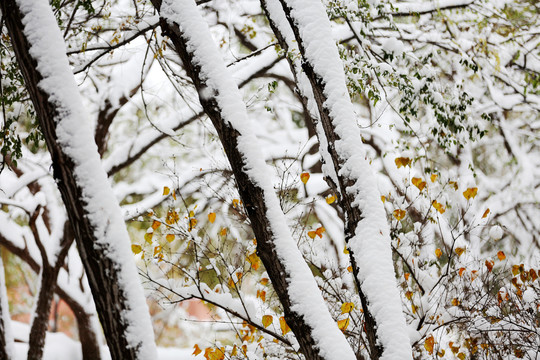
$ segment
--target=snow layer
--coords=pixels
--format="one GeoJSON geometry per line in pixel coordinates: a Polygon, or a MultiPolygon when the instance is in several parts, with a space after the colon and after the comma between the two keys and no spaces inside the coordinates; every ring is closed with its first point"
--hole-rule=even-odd
{"type": "Polygon", "coordinates": [[[288,276],[289,292],[293,310],[301,316],[312,330],[312,335],[324,359],[355,359],[355,356],[347,341],[330,315],[320,292],[310,270],[305,262],[292,237],[271,182],[272,176],[265,162],[248,118],[242,95],[226,68],[210,34],[208,26],[199,13],[193,0],[164,0],[160,14],[170,22],[180,25],[183,35],[187,38],[188,51],[194,54],[194,62],[199,65],[210,94],[214,93],[224,119],[241,134],[238,140],[239,151],[244,154],[247,174],[253,182],[263,189],[267,211],[267,216],[270,222],[276,250],[284,265],[288,276]]]}
{"type": "Polygon", "coordinates": [[[39,84],[40,88],[49,95],[49,101],[54,102],[59,110],[55,119],[58,142],[67,156],[73,160],[75,177],[83,192],[85,210],[98,240],[98,246],[103,247],[118,270],[120,287],[127,298],[131,308],[123,313],[124,318],[118,320],[128,324],[127,339],[133,348],[140,346],[139,355],[140,359],[154,359],[156,353],[149,313],[130,249],[130,242],[120,209],[103,168],[92,136],[93,132],[87,114],[82,105],[81,98],[67,59],[65,45],[51,9],[46,0],[17,0],[23,17],[24,32],[30,44],[30,54],[36,61],[38,70],[43,77],[39,84]]]}
{"type": "Polygon", "coordinates": [[[319,1],[307,0],[283,1],[291,10],[291,16],[299,30],[299,38],[305,49],[305,58],[313,67],[315,72],[323,81],[326,100],[324,105],[329,111],[335,131],[341,140],[336,142],[336,150],[340,157],[341,166],[340,175],[354,181],[354,185],[345,190],[355,199],[353,206],[357,206],[364,217],[357,225],[355,233],[349,244],[359,266],[359,280],[368,299],[371,311],[377,323],[377,335],[384,350],[381,359],[412,359],[412,353],[405,320],[401,308],[401,303],[393,268],[389,231],[386,216],[375,176],[367,160],[347,88],[343,68],[334,39],[331,38],[332,30],[323,5],[319,1]]]}
{"type": "Polygon", "coordinates": [[[2,259],[0,255],[0,307],[2,319],[3,327],[3,333],[1,336],[3,336],[6,344],[6,348],[5,348],[8,359],[13,358],[13,338],[11,326],[11,320],[9,314],[9,307],[7,299],[7,294],[5,284],[5,274],[2,259]]]}

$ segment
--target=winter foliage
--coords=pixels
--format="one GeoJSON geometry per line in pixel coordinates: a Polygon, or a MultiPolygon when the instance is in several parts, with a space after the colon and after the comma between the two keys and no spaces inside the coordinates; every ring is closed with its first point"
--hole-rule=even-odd
{"type": "MultiPolygon", "coordinates": [[[[42,77],[37,86],[59,110],[55,116],[56,142],[74,162],[71,170],[84,196],[77,199],[94,231],[96,250],[111,260],[128,307],[116,321],[126,325],[126,336],[136,358],[253,359],[538,359],[540,353],[540,7],[535,0],[450,0],[428,1],[344,0],[107,0],[61,1],[5,0],[1,15],[11,20],[13,3],[20,13],[30,55],[42,77]]],[[[0,165],[0,358],[24,359],[34,348],[43,347],[45,358],[105,359],[117,356],[106,347],[116,342],[94,300],[88,269],[73,242],[69,208],[61,194],[50,146],[45,145],[40,112],[17,50],[19,39],[3,18],[0,51],[1,90],[0,165]],[[49,332],[39,341],[28,335],[44,320],[49,332]],[[56,287],[42,288],[52,268],[56,287]],[[37,305],[49,298],[50,316],[37,305]]]]}

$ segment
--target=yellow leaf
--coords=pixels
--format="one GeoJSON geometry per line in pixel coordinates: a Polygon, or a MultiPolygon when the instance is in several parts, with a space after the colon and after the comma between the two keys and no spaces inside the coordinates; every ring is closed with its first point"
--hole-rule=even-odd
{"type": "Polygon", "coordinates": [[[437,180],[438,176],[437,174],[432,174],[430,177],[431,182],[435,182],[437,180]]]}
{"type": "Polygon", "coordinates": [[[290,332],[290,328],[286,322],[283,316],[279,318],[280,326],[281,330],[283,335],[288,334],[286,333],[290,332]]]}
{"type": "Polygon", "coordinates": [[[406,211],[405,210],[397,209],[393,211],[393,215],[398,221],[402,220],[405,216],[406,215],[406,211]]]}
{"type": "Polygon", "coordinates": [[[316,235],[316,232],[314,231],[310,231],[309,230],[308,235],[311,239],[314,239],[316,235]]]}
{"type": "Polygon", "coordinates": [[[435,200],[433,200],[432,205],[439,213],[443,214],[445,211],[445,209],[443,205],[439,203],[435,200]]]}
{"type": "Polygon", "coordinates": [[[430,353],[428,354],[432,354],[433,352],[435,341],[433,335],[431,335],[425,340],[424,345],[425,349],[430,353]]]}
{"type": "Polygon", "coordinates": [[[239,199],[233,199],[232,204],[234,208],[237,208],[240,202],[239,199]]]}
{"type": "Polygon", "coordinates": [[[307,183],[310,177],[310,174],[306,172],[305,172],[300,175],[301,181],[305,184],[307,183]]]}
{"type": "Polygon", "coordinates": [[[160,246],[156,246],[155,248],[154,246],[154,251],[153,256],[155,256],[160,253],[161,253],[162,249],[162,247],[160,246]]]}
{"type": "Polygon", "coordinates": [[[412,184],[418,188],[421,191],[425,188],[426,184],[427,183],[420,178],[414,177],[411,180],[412,184]]]}
{"type": "Polygon", "coordinates": [[[466,359],[466,355],[464,353],[460,352],[457,356],[460,360],[464,360],[466,359]]]}
{"type": "Polygon", "coordinates": [[[194,348],[194,352],[191,354],[195,356],[201,353],[203,351],[199,348],[198,344],[195,344],[193,348],[194,348]]]}
{"type": "Polygon", "coordinates": [[[173,199],[176,200],[177,199],[176,196],[175,190],[173,190],[172,195],[173,199]]]}
{"type": "Polygon", "coordinates": [[[350,313],[354,308],[354,303],[350,302],[346,302],[341,305],[341,310],[342,314],[346,313],[350,313]]]}
{"type": "Polygon", "coordinates": [[[456,247],[458,248],[455,248],[454,252],[455,250],[455,252],[458,256],[458,257],[462,255],[465,251],[465,249],[460,247],[456,247]]]}
{"type": "Polygon", "coordinates": [[[174,223],[178,222],[179,218],[179,214],[175,211],[171,210],[169,210],[166,217],[166,223],[170,225],[174,224],[174,223]]]}
{"type": "Polygon", "coordinates": [[[494,262],[490,260],[486,260],[485,263],[486,266],[488,270],[488,272],[491,272],[494,266],[494,262]]]}
{"type": "Polygon", "coordinates": [[[352,266],[348,266],[347,269],[348,272],[353,272],[353,270],[352,266]]]}
{"type": "Polygon", "coordinates": [[[144,235],[144,239],[145,239],[147,243],[152,243],[152,241],[153,233],[147,233],[144,235]]]}
{"type": "Polygon", "coordinates": [[[315,231],[316,235],[320,237],[321,238],[322,238],[322,234],[325,232],[325,228],[321,226],[322,227],[318,227],[315,231]]]}
{"type": "Polygon", "coordinates": [[[346,244],[345,247],[343,251],[344,254],[349,254],[349,251],[346,244]]]}
{"type": "Polygon", "coordinates": [[[408,166],[410,167],[411,163],[412,162],[410,158],[406,157],[399,157],[395,159],[395,163],[397,167],[398,168],[408,166]]]}
{"type": "Polygon", "coordinates": [[[168,234],[166,235],[166,239],[169,243],[173,241],[174,241],[175,237],[175,235],[173,234],[168,234]]]}
{"type": "Polygon", "coordinates": [[[349,318],[345,318],[347,319],[340,320],[337,322],[338,326],[339,329],[343,331],[347,329],[348,326],[350,321],[349,318]]]}
{"type": "Polygon", "coordinates": [[[405,293],[405,297],[410,300],[411,300],[413,296],[413,292],[412,291],[408,291],[405,293]]]}
{"type": "Polygon", "coordinates": [[[258,270],[260,266],[261,262],[260,259],[255,252],[246,257],[251,264],[251,266],[254,270],[258,270]]]}
{"type": "Polygon", "coordinates": [[[457,306],[461,303],[460,302],[457,298],[453,298],[451,302],[451,303],[453,306],[457,306]]]}
{"type": "Polygon", "coordinates": [[[435,251],[435,254],[437,258],[440,258],[442,255],[442,250],[439,248],[438,247],[435,251]]]}
{"type": "Polygon", "coordinates": [[[490,209],[488,207],[483,214],[482,218],[486,218],[489,214],[490,213],[490,209]]]}
{"type": "Polygon", "coordinates": [[[273,321],[273,317],[270,315],[264,315],[262,319],[262,323],[265,328],[267,328],[273,321]]]}
{"type": "Polygon", "coordinates": [[[257,290],[257,297],[261,299],[264,303],[265,302],[266,296],[266,291],[262,290],[257,290]]]}
{"type": "Polygon", "coordinates": [[[152,227],[152,229],[156,230],[161,224],[162,223],[156,220],[154,220],[151,227],[152,227]]]}
{"type": "Polygon", "coordinates": [[[188,231],[192,231],[195,227],[197,223],[197,219],[193,218],[190,218],[189,221],[189,226],[188,231]]]}
{"type": "Polygon", "coordinates": [[[499,251],[497,254],[498,259],[501,261],[505,259],[506,257],[504,252],[503,251],[499,251]]]}
{"type": "Polygon", "coordinates": [[[210,223],[214,223],[216,219],[216,214],[212,212],[208,214],[208,219],[210,223]]]}
{"type": "Polygon", "coordinates": [[[264,286],[266,286],[268,284],[269,280],[268,278],[264,278],[260,280],[260,284],[264,286]]]}
{"type": "Polygon", "coordinates": [[[166,186],[163,188],[163,194],[164,196],[169,194],[170,192],[170,188],[166,186]]]}
{"type": "Polygon", "coordinates": [[[237,349],[236,343],[233,347],[233,348],[231,352],[231,356],[233,356],[233,357],[237,355],[238,347],[237,349]]]}
{"type": "Polygon", "coordinates": [[[476,187],[472,187],[474,188],[469,188],[465,191],[463,192],[463,196],[468,200],[475,197],[477,194],[478,188],[476,187]]]}
{"type": "Polygon", "coordinates": [[[386,200],[386,197],[385,196],[381,196],[381,200],[384,204],[386,200]]]}
{"type": "Polygon", "coordinates": [[[223,228],[221,229],[219,234],[222,236],[226,236],[227,234],[227,228],[223,228]]]}
{"type": "Polygon", "coordinates": [[[462,277],[462,276],[466,269],[463,267],[462,266],[459,270],[459,272],[458,272],[460,277],[462,277]]]}
{"type": "Polygon", "coordinates": [[[327,204],[331,204],[335,202],[336,198],[335,196],[331,194],[326,197],[326,200],[327,204]]]}
{"type": "Polygon", "coordinates": [[[134,254],[138,254],[142,251],[142,247],[140,245],[134,244],[132,246],[131,244],[131,249],[134,254]]]}
{"type": "Polygon", "coordinates": [[[459,187],[458,186],[457,182],[453,181],[449,181],[449,183],[447,183],[453,187],[455,191],[457,191],[459,187]]]}
{"type": "Polygon", "coordinates": [[[409,277],[410,277],[410,273],[404,273],[405,280],[408,281],[409,277]]]}
{"type": "Polygon", "coordinates": [[[189,211],[189,217],[194,217],[195,215],[193,210],[189,211]]]}
{"type": "Polygon", "coordinates": [[[413,314],[416,314],[417,310],[417,306],[416,306],[413,304],[411,304],[411,309],[413,314]]]}

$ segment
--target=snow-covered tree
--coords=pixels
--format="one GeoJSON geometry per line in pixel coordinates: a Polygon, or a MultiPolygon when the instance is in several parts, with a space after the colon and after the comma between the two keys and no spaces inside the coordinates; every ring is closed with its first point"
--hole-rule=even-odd
{"type": "MultiPolygon", "coordinates": [[[[3,27],[1,52],[2,140],[0,239],[7,270],[15,257],[35,273],[29,282],[35,295],[28,353],[40,358],[52,299],[63,299],[74,311],[85,358],[99,358],[101,336],[96,317],[98,313],[111,353],[118,358],[123,344],[114,340],[130,334],[129,326],[142,321],[138,339],[153,348],[150,330],[141,292],[129,297],[125,309],[141,309],[135,317],[120,318],[103,310],[115,300],[99,298],[115,291],[97,291],[123,282],[102,272],[109,262],[130,273],[135,259],[146,290],[158,345],[188,346],[196,357],[209,359],[236,358],[467,358],[536,358],[538,350],[539,244],[538,141],[539,7],[534,0],[411,2],[407,1],[283,0],[50,1],[3,1],[3,27]],[[55,107],[68,119],[80,118],[81,132],[92,133],[97,147],[88,145],[89,172],[66,181],[58,174],[77,174],[78,167],[49,156],[46,148],[66,152],[93,141],[48,137],[46,119],[60,120],[55,107]],[[121,229],[121,212],[131,238],[131,253],[123,230],[123,244],[104,254],[106,262],[92,262],[95,240],[81,242],[79,234],[103,239],[111,227],[121,229]],[[39,60],[53,49],[64,79],[53,86],[35,86],[48,70],[39,60]],[[23,17],[35,6],[52,12],[48,27],[30,37],[23,17]],[[201,300],[213,325],[188,318],[187,306],[201,300]],[[37,37],[57,43],[36,54],[19,39],[37,37]],[[78,216],[104,207],[117,215],[78,216]],[[97,184],[100,179],[89,203],[82,188],[97,184]],[[102,233],[81,232],[80,221],[102,233]],[[23,9],[17,17],[6,10],[19,6],[23,9]],[[50,95],[64,94],[66,101],[55,101],[50,95]],[[22,18],[24,26],[13,26],[16,18],[22,18]],[[80,256],[71,245],[76,240],[80,256]]],[[[12,272],[7,272],[8,295],[12,272]]]]}

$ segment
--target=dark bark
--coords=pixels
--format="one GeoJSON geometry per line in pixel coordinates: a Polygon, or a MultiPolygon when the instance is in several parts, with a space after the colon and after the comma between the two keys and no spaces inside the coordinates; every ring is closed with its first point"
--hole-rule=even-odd
{"type": "MultiPolygon", "coordinates": [[[[341,194],[338,198],[338,203],[346,215],[345,219],[345,239],[347,243],[354,236],[357,224],[361,221],[363,217],[359,208],[353,205],[355,199],[347,191],[348,188],[354,185],[354,181],[340,174],[340,170],[344,162],[337,152],[335,145],[340,139],[334,130],[329,110],[325,105],[326,100],[325,89],[326,85],[315,71],[311,63],[305,57],[305,53],[304,42],[301,36],[295,20],[291,14],[291,10],[284,0],[280,0],[283,9],[297,41],[300,51],[304,59],[303,64],[303,69],[310,82],[314,97],[319,111],[320,119],[328,144],[328,151],[333,161],[333,166],[338,180],[338,184],[333,184],[336,194],[341,194]]],[[[366,334],[368,339],[370,356],[373,359],[379,359],[383,350],[377,339],[376,330],[377,325],[369,309],[369,305],[366,297],[358,280],[358,266],[362,265],[356,263],[354,255],[350,250],[349,255],[354,276],[364,313],[366,334]]]]}
{"type": "Polygon", "coordinates": [[[39,123],[52,159],[54,175],[64,203],[66,207],[69,219],[83,264],[86,272],[111,355],[113,360],[128,359],[137,359],[138,348],[141,344],[133,347],[126,336],[128,324],[122,321],[124,312],[130,310],[130,305],[122,289],[119,285],[118,270],[114,261],[107,254],[107,245],[101,244],[96,237],[84,202],[83,191],[73,173],[74,163],[57,141],[56,127],[58,121],[61,117],[57,104],[49,100],[49,95],[38,86],[43,76],[37,68],[36,62],[29,53],[29,43],[23,31],[22,16],[14,0],[1,0],[0,5],[18,62],[37,115],[39,123]]]}
{"type": "Polygon", "coordinates": [[[42,358],[44,349],[46,332],[48,328],[48,321],[53,297],[56,285],[58,274],[68,252],[73,242],[73,237],[68,222],[64,227],[64,234],[60,246],[60,251],[53,267],[50,263],[39,237],[35,223],[36,219],[39,214],[39,207],[31,217],[30,224],[36,243],[41,251],[42,259],[41,284],[31,326],[29,337],[29,346],[27,360],[38,360],[42,358]]]}
{"type": "MultiPolygon", "coordinates": [[[[245,170],[246,166],[242,153],[238,150],[238,141],[240,134],[223,119],[220,109],[215,98],[199,96],[199,99],[204,110],[211,120],[219,136],[233,171],[239,192],[249,217],[251,225],[257,240],[257,253],[264,265],[283,307],[285,320],[295,335],[301,351],[307,359],[323,359],[312,336],[312,330],[298,313],[292,310],[288,287],[288,275],[282,262],[276,252],[269,220],[266,215],[267,211],[263,190],[252,182],[245,170]]],[[[200,95],[205,86],[204,79],[201,78],[200,67],[193,62],[193,55],[187,48],[186,40],[177,24],[172,25],[162,18],[160,23],[163,33],[169,37],[176,51],[182,60],[185,70],[193,82],[200,95]]],[[[161,0],[151,0],[158,11],[161,5],[161,0]]]]}
{"type": "MultiPolygon", "coordinates": [[[[66,303],[74,313],[77,323],[79,339],[81,343],[83,356],[83,360],[98,360],[101,358],[99,341],[91,322],[91,318],[93,315],[88,313],[80,303],[61,288],[56,285],[54,290],[59,297],[66,302],[66,303]]],[[[30,254],[27,248],[23,249],[16,247],[9,241],[0,234],[0,243],[9,251],[20,258],[22,260],[36,273],[40,273],[41,269],[40,265],[36,262],[30,254]]]]}

